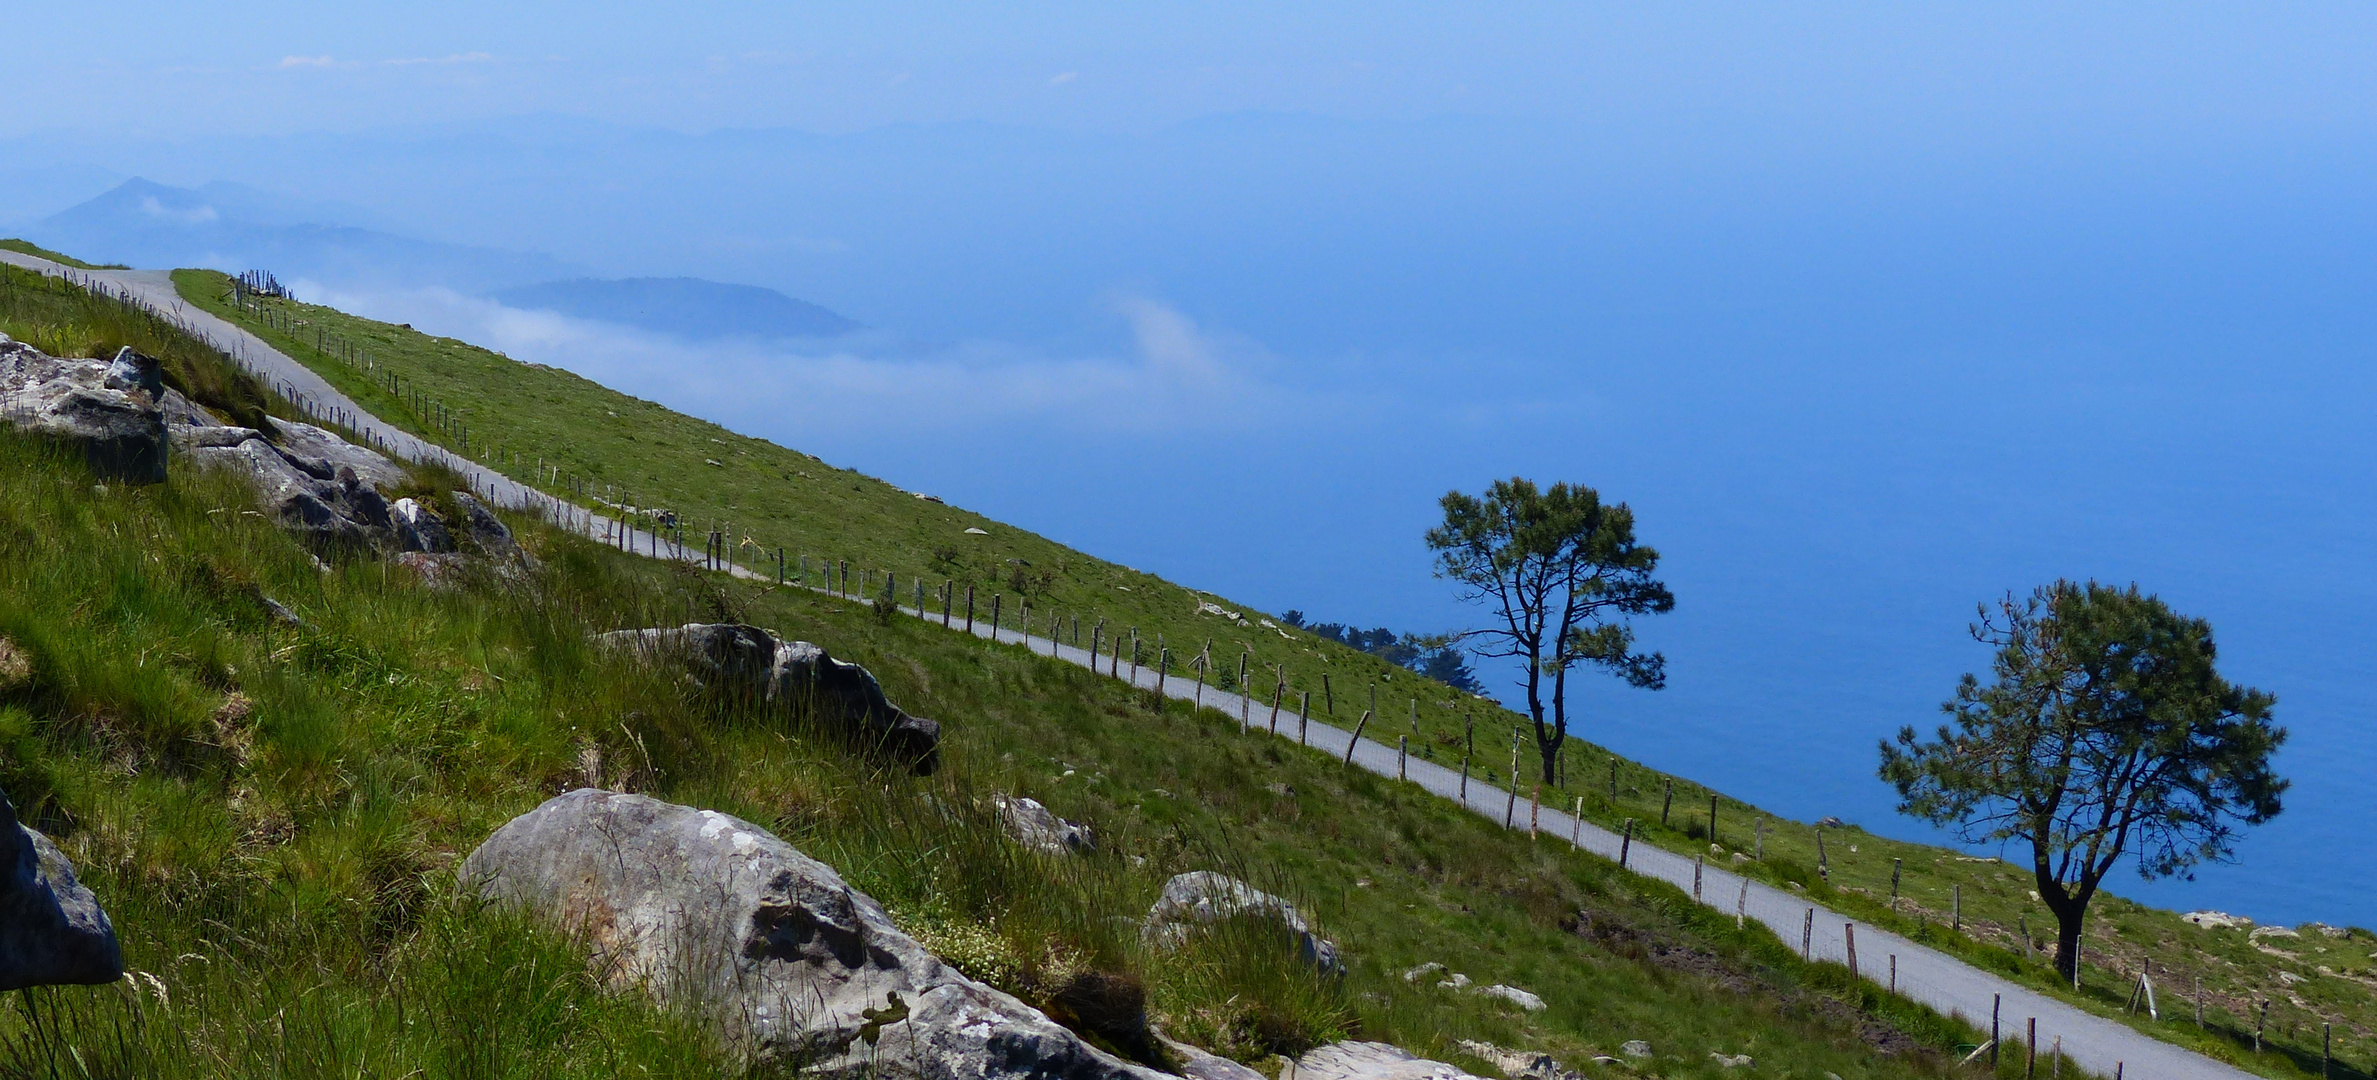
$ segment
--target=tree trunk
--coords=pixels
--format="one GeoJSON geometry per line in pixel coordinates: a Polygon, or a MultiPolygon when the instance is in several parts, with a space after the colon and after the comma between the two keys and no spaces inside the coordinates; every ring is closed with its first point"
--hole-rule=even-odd
{"type": "Polygon", "coordinates": [[[2079,958],[2079,949],[2085,912],[2085,906],[2074,904],[2066,911],[2054,911],[2058,926],[2055,959],[2055,966],[2067,986],[2073,978],[2079,958]]]}

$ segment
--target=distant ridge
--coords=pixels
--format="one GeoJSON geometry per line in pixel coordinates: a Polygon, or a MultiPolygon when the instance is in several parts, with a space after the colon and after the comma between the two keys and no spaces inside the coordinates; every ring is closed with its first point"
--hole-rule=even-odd
{"type": "Polygon", "coordinates": [[[671,278],[580,279],[547,282],[499,290],[491,296],[506,305],[631,326],[693,339],[835,337],[867,328],[861,324],[821,306],[767,288],[677,277],[671,278]]]}
{"type": "Polygon", "coordinates": [[[360,208],[286,197],[226,182],[180,189],[137,177],[29,227],[27,238],[47,248],[92,253],[98,260],[153,267],[203,266],[235,272],[255,268],[269,269],[284,281],[310,279],[343,285],[411,287],[438,285],[475,292],[557,277],[579,269],[546,255],[420,240],[372,228],[335,223],[373,218],[360,208]]]}

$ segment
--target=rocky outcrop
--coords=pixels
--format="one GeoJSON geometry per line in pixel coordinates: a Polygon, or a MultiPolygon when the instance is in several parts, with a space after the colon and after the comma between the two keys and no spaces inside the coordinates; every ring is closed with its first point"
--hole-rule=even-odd
{"type": "Polygon", "coordinates": [[[0,793],[0,991],[55,984],[95,985],[113,982],[123,975],[122,955],[110,921],[90,891],[77,881],[71,864],[48,837],[19,823],[13,805],[0,793]]]}
{"type": "Polygon", "coordinates": [[[1452,1065],[1420,1058],[1402,1049],[1385,1043],[1348,1041],[1330,1044],[1309,1051],[1288,1064],[1280,1074],[1280,1080],[1476,1080],[1473,1076],[1452,1065]]]}
{"type": "Polygon", "coordinates": [[[454,551],[454,541],[442,518],[414,499],[407,497],[396,500],[389,508],[396,543],[400,551],[436,554],[454,551]]]}
{"type": "Polygon", "coordinates": [[[1143,924],[1143,937],[1150,945],[1175,946],[1196,929],[1230,918],[1249,917],[1277,920],[1293,936],[1300,958],[1326,974],[1339,975],[1345,971],[1337,944],[1314,933],[1300,913],[1290,902],[1215,871],[1193,871],[1170,878],[1143,924]]]}
{"type": "Polygon", "coordinates": [[[1065,855],[1080,851],[1095,851],[1094,838],[1087,826],[1063,820],[1038,801],[1029,798],[995,795],[993,801],[1003,828],[1012,839],[1025,846],[1048,855],[1065,855]]]}
{"type": "Polygon", "coordinates": [[[138,483],[156,483],[165,480],[169,445],[161,402],[165,393],[157,361],[125,348],[112,361],[52,357],[0,334],[0,415],[17,426],[78,446],[94,471],[105,477],[138,483]]]}
{"type": "Polygon", "coordinates": [[[620,987],[639,987],[665,1003],[707,1016],[732,1052],[840,1073],[937,1080],[1159,1080],[1164,1075],[1108,1055],[1015,998],[964,977],[896,928],[877,901],[849,887],[835,871],[740,818],[640,797],[582,788],[556,798],[503,826],[461,864],[462,880],[489,900],[520,905],[588,943],[596,970],[620,987]]]}
{"type": "Polygon", "coordinates": [[[784,641],[764,628],[735,624],[688,624],[682,627],[625,630],[599,635],[598,642],[644,654],[682,660],[710,685],[753,693],[770,702],[783,702],[803,708],[818,722],[866,748],[908,763],[919,773],[930,773],[936,766],[940,727],[935,721],[911,715],[888,701],[878,681],[861,665],[832,658],[822,647],[803,641],[784,641]]]}

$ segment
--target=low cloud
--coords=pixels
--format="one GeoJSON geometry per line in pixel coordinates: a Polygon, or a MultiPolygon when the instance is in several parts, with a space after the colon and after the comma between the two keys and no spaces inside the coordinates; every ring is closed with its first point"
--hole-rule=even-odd
{"type": "Polygon", "coordinates": [[[1000,430],[1034,422],[1120,434],[1245,429],[1294,411],[1289,392],[1262,377],[1270,357],[1250,342],[1206,332],[1178,309],[1145,297],[1119,297],[1109,305],[1127,323],[1133,347],[1110,355],[1056,356],[1004,343],[980,341],[928,346],[883,337],[783,342],[747,341],[694,342],[637,329],[508,306],[442,289],[360,293],[302,281],[294,287],[306,300],[476,343],[517,360],[563,368],[621,390],[757,434],[878,434],[887,426],[915,425],[958,432],[988,424],[1000,430]]]}
{"type": "Polygon", "coordinates": [[[335,66],[336,62],[333,57],[326,55],[310,57],[291,55],[282,58],[276,67],[283,69],[308,68],[326,68],[335,66]]]}
{"type": "Polygon", "coordinates": [[[1048,81],[1049,86],[1060,86],[1075,81],[1079,76],[1079,71],[1067,71],[1051,77],[1048,81]]]}

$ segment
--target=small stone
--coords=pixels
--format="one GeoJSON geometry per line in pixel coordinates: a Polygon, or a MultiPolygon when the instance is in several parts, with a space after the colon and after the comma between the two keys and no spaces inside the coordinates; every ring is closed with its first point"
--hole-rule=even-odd
{"type": "Polygon", "coordinates": [[[1496,998],[1516,1005],[1528,1012],[1541,1011],[1547,1007],[1546,1003],[1537,995],[1522,989],[1501,984],[1493,984],[1478,988],[1472,992],[1483,996],[1496,998]]]}
{"type": "Polygon", "coordinates": [[[1445,965],[1438,962],[1428,962],[1405,972],[1403,976],[1407,982],[1416,982],[1423,977],[1445,971],[1445,965]]]}
{"type": "Polygon", "coordinates": [[[1638,1040],[1630,1040],[1621,1046],[1620,1053],[1629,1058],[1641,1059],[1650,1057],[1653,1053],[1652,1047],[1646,1041],[1638,1040]]]}
{"type": "Polygon", "coordinates": [[[968,527],[963,533],[970,535],[988,535],[987,531],[977,527],[968,527]]]}
{"type": "Polygon", "coordinates": [[[1721,1068],[1729,1069],[1749,1067],[1755,1064],[1752,1056],[1747,1054],[1735,1055],[1727,1055],[1713,1051],[1710,1056],[1721,1068]]]}

